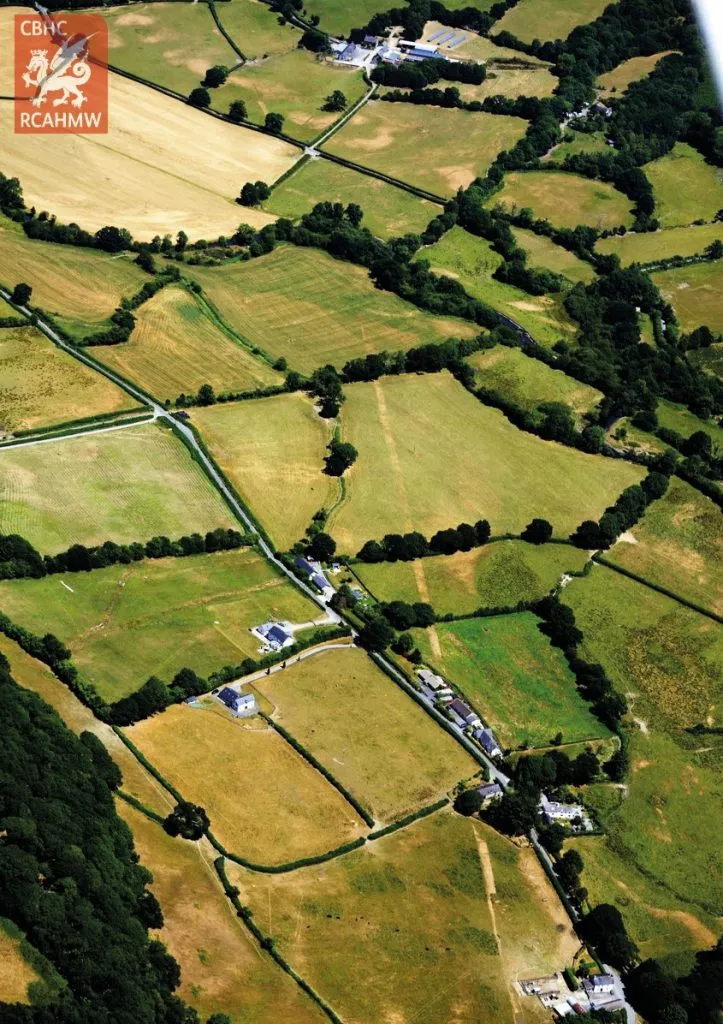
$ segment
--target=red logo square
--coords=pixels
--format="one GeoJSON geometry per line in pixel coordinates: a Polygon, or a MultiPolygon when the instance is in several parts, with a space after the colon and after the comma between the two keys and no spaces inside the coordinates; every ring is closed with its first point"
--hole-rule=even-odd
{"type": "Polygon", "coordinates": [[[106,21],[99,15],[65,13],[29,12],[15,15],[15,132],[20,133],[47,134],[99,134],[108,132],[108,31],[106,21]]]}

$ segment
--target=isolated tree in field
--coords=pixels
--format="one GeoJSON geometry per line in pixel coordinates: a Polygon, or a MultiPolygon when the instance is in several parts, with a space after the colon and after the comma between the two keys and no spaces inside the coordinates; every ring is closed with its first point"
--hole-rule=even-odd
{"type": "Polygon", "coordinates": [[[339,477],[355,462],[358,456],[358,451],[352,444],[341,442],[333,439],[328,448],[330,454],[325,458],[325,467],[324,471],[327,475],[339,477]]]}
{"type": "Polygon", "coordinates": [[[193,106],[203,109],[210,107],[211,101],[210,95],[207,89],[202,87],[197,87],[190,92],[188,99],[188,103],[193,106]]]}
{"type": "Polygon", "coordinates": [[[14,286],[11,298],[13,303],[20,306],[26,306],[31,297],[32,291],[32,287],[25,283],[19,283],[14,286]]]}
{"type": "Polygon", "coordinates": [[[96,247],[105,251],[113,253],[119,253],[131,247],[133,240],[131,234],[125,229],[120,229],[114,226],[105,226],[96,232],[94,238],[96,247]]]}
{"type": "Polygon", "coordinates": [[[274,134],[279,134],[283,130],[284,118],[281,114],[270,112],[265,116],[264,126],[266,130],[274,134]]]}
{"type": "Polygon", "coordinates": [[[539,545],[548,542],[552,536],[553,530],[552,526],[547,520],[539,518],[534,518],[526,527],[521,535],[522,539],[530,543],[539,545]]]}
{"type": "Polygon", "coordinates": [[[175,246],[176,251],[180,252],[184,251],[187,245],[189,240],[188,236],[185,231],[181,230],[177,234],[175,246]]]}
{"type": "Polygon", "coordinates": [[[209,819],[203,807],[183,801],[176,805],[172,813],[167,816],[164,822],[164,829],[171,836],[177,836],[194,841],[200,839],[209,827],[209,819]]]}
{"type": "Polygon", "coordinates": [[[336,543],[332,537],[323,531],[319,531],[312,539],[309,545],[308,551],[308,555],[315,560],[323,562],[327,562],[333,557],[336,550],[336,543]]]}
{"type": "Polygon", "coordinates": [[[248,118],[246,103],[242,100],[235,100],[229,105],[228,115],[231,120],[236,123],[240,123],[248,118]]]}
{"type": "Polygon", "coordinates": [[[347,98],[341,91],[337,89],[327,96],[323,107],[324,110],[332,112],[342,112],[347,106],[347,98]]]}
{"type": "Polygon", "coordinates": [[[269,186],[264,182],[260,180],[254,183],[248,182],[243,185],[239,198],[239,202],[243,205],[249,207],[253,207],[257,206],[263,201],[269,198],[271,192],[269,186]]]}
{"type": "Polygon", "coordinates": [[[156,268],[151,250],[147,248],[142,248],[139,252],[134,262],[145,271],[151,274],[156,273],[156,268]]]}
{"type": "Polygon", "coordinates": [[[209,68],[206,72],[202,85],[208,88],[216,88],[225,83],[229,73],[228,67],[220,65],[216,65],[209,68]]]}

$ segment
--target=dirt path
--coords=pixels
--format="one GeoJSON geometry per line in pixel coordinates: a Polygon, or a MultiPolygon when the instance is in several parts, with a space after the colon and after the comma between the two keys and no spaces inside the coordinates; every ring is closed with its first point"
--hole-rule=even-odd
{"type": "MultiPolygon", "coordinates": [[[[379,418],[393,474],[396,479],[400,500],[399,504],[402,511],[405,531],[410,532],[414,530],[404,476],[395,442],[384,391],[379,380],[374,383],[379,418]]],[[[431,604],[423,560],[417,559],[412,562],[417,590],[421,601],[431,604]]],[[[441,659],[442,653],[436,628],[432,626],[428,630],[431,649],[435,657],[441,659]]]]}
{"type": "MultiPolygon", "coordinates": [[[[484,880],[487,897],[487,902],[492,930],[501,960],[505,964],[504,953],[498,930],[494,902],[496,894],[496,887],[493,868],[487,844],[475,827],[475,836],[481,868],[484,880]]],[[[515,996],[506,965],[504,972],[508,984],[507,989],[512,1011],[512,1019],[517,1020],[520,1008],[515,996]]]]}

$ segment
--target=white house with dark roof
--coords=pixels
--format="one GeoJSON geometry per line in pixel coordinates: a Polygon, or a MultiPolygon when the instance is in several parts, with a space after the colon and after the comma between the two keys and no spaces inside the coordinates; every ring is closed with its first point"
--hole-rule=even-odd
{"type": "Polygon", "coordinates": [[[290,646],[294,643],[294,638],[293,633],[288,623],[280,623],[271,621],[252,628],[251,631],[253,635],[257,636],[268,649],[275,652],[282,650],[290,646]]]}
{"type": "Polygon", "coordinates": [[[476,729],[472,735],[478,741],[489,757],[494,758],[502,755],[502,751],[491,729],[487,727],[476,729]]]}
{"type": "Polygon", "coordinates": [[[233,713],[235,717],[239,717],[243,715],[248,715],[256,712],[257,708],[255,697],[249,693],[242,693],[235,690],[230,687],[225,687],[216,695],[217,699],[233,713]]]}

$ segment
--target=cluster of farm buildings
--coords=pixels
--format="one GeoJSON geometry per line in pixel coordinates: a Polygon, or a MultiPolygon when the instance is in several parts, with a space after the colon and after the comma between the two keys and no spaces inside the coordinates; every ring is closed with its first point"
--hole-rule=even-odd
{"type": "Polygon", "coordinates": [[[445,29],[440,31],[426,43],[397,39],[393,35],[388,38],[366,35],[361,43],[341,39],[332,41],[331,48],[336,63],[342,66],[366,70],[371,70],[380,63],[397,66],[405,62],[419,62],[431,59],[440,59],[456,63],[454,58],[442,52],[440,46],[450,49],[462,44],[467,37],[445,29]]]}
{"type": "Polygon", "coordinates": [[[581,989],[571,991],[560,973],[548,976],[518,982],[522,995],[538,997],[543,1006],[553,1011],[559,1019],[588,1013],[592,1010],[601,1010],[612,1011],[625,1008],[617,989],[615,976],[603,973],[593,975],[583,980],[581,989]]]}

